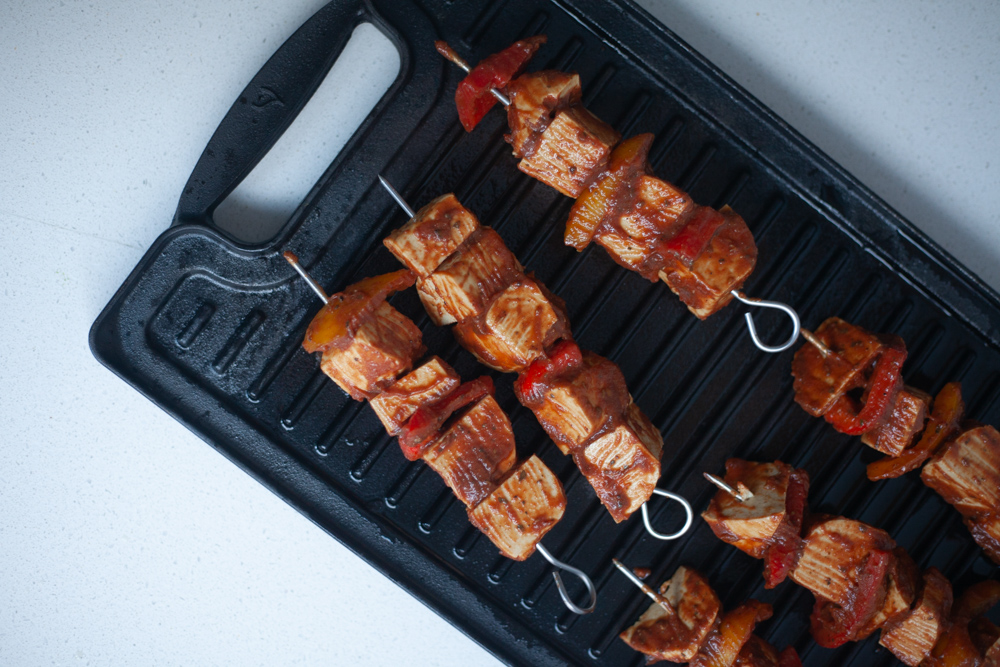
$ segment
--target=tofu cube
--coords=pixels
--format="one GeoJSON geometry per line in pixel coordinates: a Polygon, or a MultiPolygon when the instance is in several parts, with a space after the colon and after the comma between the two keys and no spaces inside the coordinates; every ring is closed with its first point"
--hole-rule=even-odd
{"type": "Polygon", "coordinates": [[[421,332],[411,320],[386,302],[382,302],[359,326],[349,346],[343,349],[330,348],[324,352],[321,361],[321,369],[355,400],[371,399],[412,368],[413,361],[424,353],[421,332]]]}
{"type": "Polygon", "coordinates": [[[742,503],[723,490],[715,495],[702,516],[717,537],[756,558],[763,558],[773,535],[785,518],[787,495],[793,468],[781,462],[758,463],[735,459],[727,460],[725,481],[735,488],[739,482],[753,493],[752,497],[742,503]]]}
{"type": "Polygon", "coordinates": [[[417,279],[417,287],[420,298],[431,319],[439,326],[460,322],[477,316],[483,311],[492,298],[523,274],[523,269],[497,233],[489,227],[479,227],[455,252],[442,262],[431,275],[417,279]]]}
{"type": "Polygon", "coordinates": [[[592,485],[600,499],[616,522],[620,522],[626,519],[649,499],[660,476],[660,460],[663,444],[662,435],[634,403],[630,403],[626,410],[625,417],[619,425],[594,439],[584,447],[573,450],[575,464],[592,485]]]}
{"type": "Polygon", "coordinates": [[[949,621],[953,600],[953,594],[950,582],[935,568],[931,568],[923,573],[923,589],[916,604],[911,611],[887,624],[882,630],[879,643],[888,649],[902,662],[911,667],[917,667],[928,657],[949,621]]]}
{"type": "Polygon", "coordinates": [[[907,386],[898,392],[893,409],[882,425],[862,435],[861,440],[865,444],[892,457],[898,456],[911,445],[918,434],[923,431],[928,415],[928,410],[932,397],[921,390],[907,386]]]}
{"type": "Polygon", "coordinates": [[[490,494],[480,503],[467,511],[470,521],[494,543],[503,555],[514,560],[524,560],[533,553],[538,542],[561,518],[566,508],[566,500],[560,481],[539,458],[533,455],[519,466],[490,494]]]}
{"type": "Polygon", "coordinates": [[[583,362],[576,373],[569,377],[557,378],[549,383],[541,399],[528,404],[519,396],[523,403],[532,410],[541,425],[563,453],[567,455],[575,448],[583,444],[604,424],[622,419],[631,400],[624,377],[616,364],[587,350],[583,355],[583,362]]]}
{"type": "Polygon", "coordinates": [[[487,309],[477,319],[460,322],[455,328],[455,334],[460,343],[484,364],[499,371],[516,372],[524,369],[558,339],[570,335],[562,301],[550,293],[532,279],[523,276],[497,295],[487,309]]]}
{"type": "Polygon", "coordinates": [[[469,210],[462,206],[453,194],[446,194],[434,200],[419,210],[414,217],[402,227],[393,231],[383,242],[394,256],[420,277],[427,277],[479,227],[479,221],[469,210]]]}
{"type": "Polygon", "coordinates": [[[888,534],[861,522],[839,517],[830,517],[819,520],[809,528],[803,538],[803,548],[798,562],[790,574],[791,579],[811,592],[817,597],[844,607],[849,606],[852,602],[860,571],[872,550],[890,550],[895,548],[895,544],[888,534]]]}
{"type": "Polygon", "coordinates": [[[893,552],[892,561],[888,569],[886,587],[886,598],[882,607],[856,636],[857,641],[865,638],[891,621],[900,618],[909,611],[920,590],[921,582],[921,576],[917,565],[903,548],[897,547],[893,552]]]}
{"type": "Polygon", "coordinates": [[[542,70],[521,75],[509,83],[507,92],[511,102],[507,109],[508,123],[511,132],[504,139],[511,144],[515,156],[519,158],[533,153],[542,133],[550,123],[555,112],[578,103],[581,98],[582,90],[579,74],[550,70],[542,70]]]}
{"type": "Polygon", "coordinates": [[[706,248],[688,265],[681,261],[668,262],[667,266],[658,273],[660,277],[698,319],[705,319],[729,303],[733,297],[731,292],[740,288],[755,268],[757,250],[753,237],[744,220],[727,206],[719,212],[727,219],[718,229],[706,248]]]}
{"type": "Polygon", "coordinates": [[[459,375],[446,363],[435,355],[423,364],[398,380],[369,402],[390,435],[396,435],[416,410],[423,405],[434,403],[456,389],[462,383],[459,375]]]}
{"type": "Polygon", "coordinates": [[[987,556],[996,564],[1000,564],[1000,514],[994,513],[971,518],[966,518],[965,523],[977,544],[981,547],[987,556]]]}
{"type": "Polygon", "coordinates": [[[693,659],[708,636],[717,627],[721,610],[721,602],[704,577],[693,570],[682,566],[677,569],[671,579],[661,585],[659,593],[673,610],[672,614],[656,601],[650,605],[637,622],[618,636],[632,648],[647,655],[647,664],[661,660],[685,664],[693,659]]]}
{"type": "Polygon", "coordinates": [[[622,137],[615,130],[585,109],[582,105],[576,104],[557,112],[553,120],[541,135],[538,145],[532,153],[525,155],[518,165],[520,170],[572,198],[578,197],[593,178],[606,168],[611,151],[622,137]]]}
{"type": "Polygon", "coordinates": [[[493,492],[501,478],[512,468],[516,461],[515,441],[509,419],[491,395],[482,398],[448,426],[443,432],[427,449],[422,457],[441,477],[458,498],[469,507],[474,507],[493,492]]]}
{"type": "Polygon", "coordinates": [[[981,426],[964,432],[934,455],[921,472],[923,482],[938,493],[967,518],[998,513],[1000,509],[1000,434],[993,426],[981,426]]]}

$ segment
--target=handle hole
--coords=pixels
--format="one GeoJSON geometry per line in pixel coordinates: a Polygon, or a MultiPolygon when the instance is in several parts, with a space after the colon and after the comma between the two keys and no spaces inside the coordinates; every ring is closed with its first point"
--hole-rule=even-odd
{"type": "MultiPolygon", "coordinates": [[[[340,56],[308,103],[268,153],[239,185],[217,208],[213,217],[218,227],[239,241],[250,244],[262,244],[276,235],[338,154],[344,145],[393,83],[400,71],[399,53],[391,41],[370,23],[363,23],[356,28],[340,56]]],[[[260,104],[281,103],[263,98],[252,102],[260,104]]]]}

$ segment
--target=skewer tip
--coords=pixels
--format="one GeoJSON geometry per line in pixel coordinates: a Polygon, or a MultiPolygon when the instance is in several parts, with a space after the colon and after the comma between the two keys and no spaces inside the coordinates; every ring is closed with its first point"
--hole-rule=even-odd
{"type": "Polygon", "coordinates": [[[281,254],[290,264],[295,265],[299,264],[299,258],[293,252],[289,251],[285,251],[281,254]]]}
{"type": "Polygon", "coordinates": [[[739,482],[735,488],[727,483],[722,479],[707,472],[703,472],[703,477],[708,481],[730,495],[739,502],[745,502],[753,498],[753,494],[743,483],[739,482]]]}

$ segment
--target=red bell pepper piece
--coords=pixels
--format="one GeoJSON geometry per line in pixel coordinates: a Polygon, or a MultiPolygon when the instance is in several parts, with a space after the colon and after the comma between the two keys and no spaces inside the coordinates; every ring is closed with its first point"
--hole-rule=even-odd
{"type": "Polygon", "coordinates": [[[793,647],[789,646],[782,650],[778,657],[778,667],[802,667],[802,663],[800,658],[796,651],[793,647]]]}
{"type": "Polygon", "coordinates": [[[905,344],[897,337],[893,336],[889,344],[876,361],[872,377],[869,381],[863,406],[857,407],[856,402],[846,395],[841,397],[824,417],[839,432],[850,435],[861,435],[878,426],[888,411],[892,408],[896,396],[902,385],[901,369],[907,355],[905,344]]]}
{"type": "Polygon", "coordinates": [[[706,248],[720,226],[725,222],[726,218],[718,211],[706,206],[698,206],[694,212],[681,230],[671,238],[663,242],[663,250],[680,259],[684,266],[690,267],[694,261],[706,248]]]}
{"type": "Polygon", "coordinates": [[[777,529],[764,556],[764,570],[765,588],[770,589],[784,581],[796,564],[801,553],[801,530],[805,513],[810,479],[804,471],[796,470],[791,474],[786,495],[785,517],[777,529]]]}
{"type": "MultiPolygon", "coordinates": [[[[543,34],[516,42],[501,52],[489,56],[474,67],[456,88],[455,99],[460,121],[467,132],[471,132],[497,101],[491,92],[492,88],[502,90],[510,81],[521,73],[533,55],[547,39],[543,34]]],[[[454,61],[454,53],[444,41],[437,41],[434,46],[444,57],[454,61]]]]}
{"type": "Polygon", "coordinates": [[[518,378],[515,382],[515,390],[520,399],[524,402],[531,403],[541,399],[541,394],[544,390],[544,381],[548,378],[558,375],[572,368],[579,366],[582,362],[582,354],[580,349],[574,341],[565,339],[558,343],[548,355],[541,357],[532,363],[518,378]]]}
{"type": "Polygon", "coordinates": [[[456,411],[488,394],[494,395],[494,386],[491,378],[486,375],[462,384],[451,393],[433,404],[420,406],[411,416],[398,436],[400,446],[407,460],[413,461],[421,457],[427,446],[430,445],[442,425],[456,411]]]}
{"type": "Polygon", "coordinates": [[[843,607],[827,600],[818,599],[810,618],[811,632],[817,643],[826,648],[836,648],[855,638],[884,603],[885,597],[884,584],[892,556],[891,552],[883,550],[873,550],[863,565],[857,580],[852,600],[849,606],[843,607]]]}

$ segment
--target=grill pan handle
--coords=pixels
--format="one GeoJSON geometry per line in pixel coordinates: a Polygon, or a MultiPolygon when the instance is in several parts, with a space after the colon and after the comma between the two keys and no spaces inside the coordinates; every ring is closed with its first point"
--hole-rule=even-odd
{"type": "Polygon", "coordinates": [[[381,28],[385,25],[368,0],[332,0],[309,19],[276,51],[238,97],[211,138],[183,190],[173,224],[191,223],[211,225],[214,210],[251,171],[275,143],[308,102],[338,58],[357,26],[364,21],[370,21],[381,28]]]}

